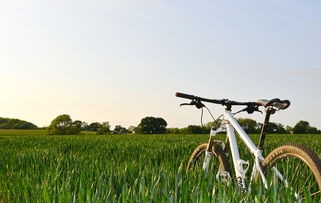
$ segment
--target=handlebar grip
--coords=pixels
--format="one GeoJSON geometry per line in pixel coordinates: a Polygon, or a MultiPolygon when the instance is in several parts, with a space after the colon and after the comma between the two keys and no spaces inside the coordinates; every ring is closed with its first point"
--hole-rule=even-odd
{"type": "Polygon", "coordinates": [[[178,92],[176,92],[175,96],[178,97],[189,99],[191,99],[192,100],[196,98],[195,96],[191,95],[178,92]]]}

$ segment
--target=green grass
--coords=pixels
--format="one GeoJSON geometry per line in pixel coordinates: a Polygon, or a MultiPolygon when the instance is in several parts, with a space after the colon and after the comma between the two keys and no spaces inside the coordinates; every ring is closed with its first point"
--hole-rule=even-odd
{"type": "MultiPolygon", "coordinates": [[[[271,194],[263,198],[261,194],[263,190],[260,186],[256,188],[249,194],[244,196],[234,189],[216,181],[213,173],[205,177],[203,174],[186,174],[185,169],[189,156],[197,145],[208,140],[208,135],[88,135],[66,136],[45,136],[43,131],[16,131],[0,130],[0,201],[13,202],[107,202],[206,202],[210,201],[225,202],[239,202],[243,199],[261,201],[273,201],[275,197],[271,194]]],[[[321,155],[321,135],[268,135],[266,146],[267,151],[290,141],[305,144],[321,155]]],[[[277,197],[279,201],[286,201],[288,197],[282,195],[277,197]]],[[[242,146],[240,155],[249,156],[248,152],[244,151],[242,146]]],[[[258,136],[253,134],[253,139],[257,142],[258,136]]]]}

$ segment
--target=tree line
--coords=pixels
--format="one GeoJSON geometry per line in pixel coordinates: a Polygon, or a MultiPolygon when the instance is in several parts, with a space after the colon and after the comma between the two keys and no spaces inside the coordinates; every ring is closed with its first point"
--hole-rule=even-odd
{"type": "MultiPolygon", "coordinates": [[[[88,124],[85,122],[78,120],[73,121],[70,116],[66,114],[62,114],[62,115],[57,116],[51,123],[47,129],[47,134],[52,135],[68,135],[79,134],[82,132],[80,131],[85,131],[96,132],[96,134],[107,134],[111,133],[110,126],[109,122],[95,122],[88,124]]],[[[117,125],[114,130],[113,133],[120,134],[125,134],[128,132],[127,129],[119,125],[117,125]]]]}
{"type": "Polygon", "coordinates": [[[162,134],[166,133],[167,122],[162,118],[146,117],[142,119],[140,124],[136,127],[131,125],[128,129],[120,125],[116,125],[112,131],[109,122],[95,122],[88,124],[85,122],[78,120],[73,121],[70,116],[66,114],[63,114],[58,116],[52,121],[50,125],[47,129],[47,134],[52,135],[68,135],[79,134],[83,131],[97,132],[95,134],[126,134],[130,133],[149,134],[162,134]]]}
{"type": "MultiPolygon", "coordinates": [[[[95,132],[98,134],[126,134],[130,133],[145,134],[162,134],[166,133],[171,134],[207,134],[213,126],[219,127],[220,119],[215,122],[210,122],[203,126],[195,125],[190,125],[184,128],[167,128],[167,122],[162,118],[158,118],[150,116],[142,119],[138,126],[131,126],[128,128],[123,127],[120,125],[116,125],[112,131],[110,128],[109,122],[95,122],[88,124],[79,120],[73,121],[68,114],[64,114],[55,118],[47,129],[48,134],[57,134],[61,135],[68,134],[79,134],[83,131],[88,131],[95,132]]],[[[267,133],[276,134],[321,134],[321,131],[315,127],[310,126],[309,122],[305,121],[300,121],[293,127],[287,126],[285,127],[279,123],[270,122],[267,129],[267,133]]],[[[252,134],[257,134],[261,132],[262,124],[255,121],[255,120],[248,118],[238,118],[238,122],[247,133],[252,134]]]]}
{"type": "MultiPolygon", "coordinates": [[[[88,123],[78,120],[73,121],[70,116],[66,114],[62,114],[53,119],[49,127],[46,128],[47,135],[48,134],[66,135],[79,134],[83,131],[93,132],[97,134],[126,134],[130,133],[145,134],[162,134],[166,133],[171,134],[207,134],[213,126],[217,126],[220,122],[220,120],[208,123],[203,126],[197,125],[192,125],[182,128],[167,128],[167,122],[162,118],[149,116],[142,119],[140,123],[136,126],[131,126],[127,128],[117,124],[112,131],[109,122],[96,122],[88,123]]],[[[321,134],[321,131],[315,127],[311,126],[308,121],[299,121],[294,127],[286,126],[279,123],[270,122],[267,129],[267,133],[274,134],[321,134]]],[[[35,129],[39,128],[35,124],[25,121],[17,119],[4,118],[0,117],[0,129],[35,129]]],[[[248,118],[238,118],[238,121],[245,131],[250,134],[256,134],[260,133],[262,127],[262,123],[259,123],[252,119],[248,118]]]]}
{"type": "MultiPolygon", "coordinates": [[[[272,134],[321,134],[321,131],[315,127],[310,126],[309,122],[305,121],[300,121],[293,127],[289,126],[285,126],[279,123],[269,122],[267,129],[267,133],[272,134]]],[[[217,124],[214,123],[220,123],[220,121],[216,121],[218,122],[210,122],[203,126],[195,125],[190,125],[184,128],[171,128],[167,129],[167,133],[180,134],[205,134],[209,133],[210,129],[217,124]]],[[[262,125],[264,124],[260,123],[259,123],[252,119],[248,118],[238,118],[237,120],[246,133],[251,134],[257,134],[261,133],[262,125]]]]}

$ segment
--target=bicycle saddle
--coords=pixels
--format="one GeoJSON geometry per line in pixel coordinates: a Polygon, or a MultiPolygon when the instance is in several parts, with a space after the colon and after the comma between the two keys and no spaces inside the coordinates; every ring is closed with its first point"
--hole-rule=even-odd
{"type": "Polygon", "coordinates": [[[283,110],[289,107],[290,105],[290,101],[288,100],[281,100],[277,98],[275,98],[271,100],[261,99],[256,102],[259,106],[264,106],[266,108],[272,107],[274,109],[278,111],[279,110],[283,110]]]}

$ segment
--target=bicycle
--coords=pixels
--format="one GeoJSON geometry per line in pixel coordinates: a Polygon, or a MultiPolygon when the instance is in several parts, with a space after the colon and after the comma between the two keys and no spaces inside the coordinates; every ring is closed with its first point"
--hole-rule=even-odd
{"type": "Polygon", "coordinates": [[[229,183],[234,182],[241,192],[245,193],[251,189],[252,182],[257,182],[260,176],[261,182],[266,190],[273,188],[278,192],[290,192],[296,200],[301,201],[308,197],[314,201],[321,201],[321,160],[312,150],[305,146],[292,143],[283,145],[275,149],[268,154],[266,158],[263,157],[264,147],[268,123],[271,115],[280,110],[287,109],[290,105],[289,100],[281,100],[277,98],[270,100],[259,100],[256,102],[239,102],[226,99],[216,100],[218,99],[209,99],[177,92],[176,96],[181,98],[190,99],[191,103],[182,103],[181,105],[191,105],[201,109],[205,107],[214,119],[210,111],[202,102],[206,102],[221,105],[225,107],[220,126],[211,128],[209,141],[200,145],[195,149],[190,158],[187,165],[187,171],[202,169],[205,173],[210,170],[216,173],[216,179],[229,183]],[[262,127],[258,146],[256,146],[252,140],[242,128],[234,116],[238,113],[243,112],[252,113],[258,111],[262,113],[258,108],[263,107],[265,111],[265,119],[262,127]],[[237,140],[235,130],[253,156],[253,166],[249,186],[248,188],[246,182],[246,174],[251,163],[240,158],[237,140]],[[227,133],[225,142],[215,139],[218,133],[227,133]],[[245,106],[245,108],[235,113],[232,113],[232,106],[245,106]],[[231,162],[234,167],[234,174],[229,161],[229,154],[232,154],[231,162]],[[216,163],[211,164],[211,161],[216,163]]]}

